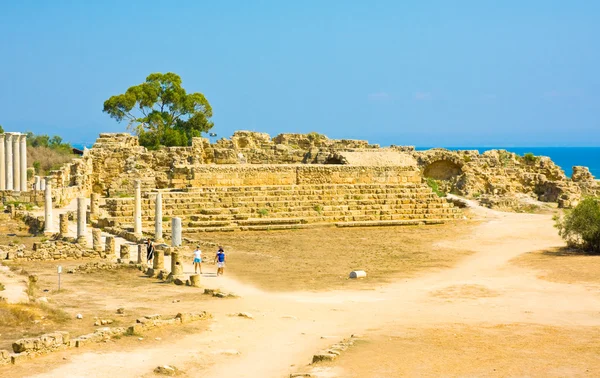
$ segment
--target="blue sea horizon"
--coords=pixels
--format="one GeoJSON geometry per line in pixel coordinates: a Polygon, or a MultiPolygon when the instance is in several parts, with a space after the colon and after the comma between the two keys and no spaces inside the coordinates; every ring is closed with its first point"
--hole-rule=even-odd
{"type": "MultiPolygon", "coordinates": [[[[526,153],[532,153],[537,156],[548,156],[559,166],[560,166],[568,177],[572,176],[572,166],[585,166],[589,168],[591,173],[597,178],[600,178],[600,147],[517,147],[491,146],[489,147],[440,147],[450,150],[478,150],[480,154],[489,150],[500,149],[515,153],[522,156],[526,153]]],[[[84,147],[91,148],[94,143],[73,143],[72,146],[76,148],[83,149],[84,147]]],[[[415,149],[421,151],[433,148],[440,148],[439,146],[435,147],[430,147],[420,146],[415,149]]]]}

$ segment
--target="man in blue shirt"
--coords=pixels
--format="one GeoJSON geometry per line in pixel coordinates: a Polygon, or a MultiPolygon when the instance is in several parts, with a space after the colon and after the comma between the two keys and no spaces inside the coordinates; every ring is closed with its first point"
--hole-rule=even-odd
{"type": "Polygon", "coordinates": [[[223,248],[223,247],[219,246],[219,248],[215,257],[214,261],[217,265],[217,276],[222,275],[224,275],[223,274],[226,258],[223,248]]]}

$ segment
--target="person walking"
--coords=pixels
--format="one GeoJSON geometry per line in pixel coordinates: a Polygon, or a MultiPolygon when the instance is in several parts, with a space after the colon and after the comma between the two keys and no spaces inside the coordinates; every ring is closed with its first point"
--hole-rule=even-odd
{"type": "Polygon", "coordinates": [[[196,246],[196,250],[193,252],[194,256],[193,262],[196,275],[198,272],[199,269],[200,273],[201,274],[202,274],[202,270],[201,266],[202,260],[202,253],[200,249],[200,246],[196,246]]]}
{"type": "Polygon", "coordinates": [[[223,275],[226,258],[225,253],[223,249],[223,247],[219,246],[217,253],[216,253],[214,261],[217,265],[217,276],[222,275],[223,275]]]}
{"type": "Polygon", "coordinates": [[[155,248],[153,243],[151,239],[148,239],[147,242],[147,262],[149,267],[152,267],[152,265],[154,254],[155,248]]]}

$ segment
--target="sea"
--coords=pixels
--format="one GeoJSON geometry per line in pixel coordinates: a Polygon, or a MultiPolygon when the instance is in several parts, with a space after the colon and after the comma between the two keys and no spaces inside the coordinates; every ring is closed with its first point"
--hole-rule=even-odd
{"type": "MultiPolygon", "coordinates": [[[[600,147],[445,147],[450,150],[477,150],[481,153],[489,150],[500,149],[515,153],[522,156],[527,153],[531,153],[537,156],[546,156],[551,158],[553,162],[560,166],[569,178],[571,175],[573,166],[587,166],[592,174],[598,179],[600,179],[600,147]]],[[[416,150],[426,150],[433,147],[416,147],[416,150]]]]}
{"type": "MultiPolygon", "coordinates": [[[[560,166],[569,178],[571,175],[573,166],[587,166],[592,174],[598,179],[600,179],[600,147],[503,147],[444,147],[450,150],[477,150],[482,153],[488,150],[501,149],[521,155],[528,153],[532,153],[537,156],[549,156],[556,164],[560,166]]],[[[83,149],[84,147],[91,148],[94,143],[72,143],[73,147],[83,149]]],[[[434,147],[416,147],[417,150],[426,150],[434,147]]]]}

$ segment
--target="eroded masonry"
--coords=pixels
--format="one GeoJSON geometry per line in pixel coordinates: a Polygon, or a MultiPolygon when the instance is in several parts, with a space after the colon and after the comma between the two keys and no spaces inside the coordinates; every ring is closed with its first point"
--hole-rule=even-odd
{"type": "MultiPolygon", "coordinates": [[[[521,156],[502,150],[484,152],[437,149],[417,151],[412,147],[393,146],[384,148],[357,140],[332,140],[318,134],[281,134],[273,138],[263,133],[238,131],[230,138],[211,143],[206,138],[194,138],[191,147],[164,147],[154,152],[140,146],[137,137],[125,133],[101,134],[92,148],[45,179],[30,179],[25,187],[33,189],[18,195],[27,195],[30,201],[63,205],[78,197],[89,197],[93,192],[94,222],[99,227],[129,231],[137,237],[155,234],[157,229],[168,231],[171,222],[161,222],[174,217],[180,218],[183,232],[279,229],[330,226],[353,226],[438,223],[461,217],[460,210],[445,198],[436,194],[432,188],[473,198],[495,198],[505,201],[516,194],[523,194],[538,200],[557,203],[561,207],[571,207],[585,195],[600,195],[600,185],[585,167],[573,167],[573,178],[567,178],[562,170],[547,157],[521,156]],[[41,182],[46,183],[45,198],[42,194],[41,182]]],[[[6,201],[16,194],[5,190],[2,197],[6,201]]]]}

